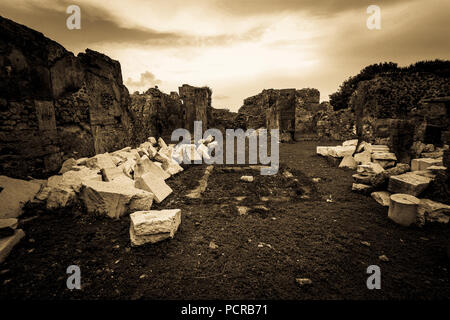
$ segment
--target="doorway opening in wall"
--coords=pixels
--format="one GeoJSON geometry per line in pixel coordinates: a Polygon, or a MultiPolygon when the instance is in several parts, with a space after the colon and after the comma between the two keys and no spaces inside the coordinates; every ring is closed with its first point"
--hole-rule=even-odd
{"type": "Polygon", "coordinates": [[[442,141],[441,137],[442,133],[442,129],[440,126],[432,125],[427,125],[425,130],[424,143],[427,144],[432,144],[438,146],[442,146],[442,141]]]}

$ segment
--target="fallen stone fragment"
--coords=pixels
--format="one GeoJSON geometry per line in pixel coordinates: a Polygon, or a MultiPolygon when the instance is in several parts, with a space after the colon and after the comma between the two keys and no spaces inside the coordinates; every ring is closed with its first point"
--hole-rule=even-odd
{"type": "Polygon", "coordinates": [[[252,176],[241,176],[240,180],[247,182],[252,182],[254,181],[254,177],[252,176]]]}
{"type": "Polygon", "coordinates": [[[371,193],[371,197],[378,203],[383,206],[388,207],[390,203],[390,198],[391,194],[389,192],[385,191],[381,191],[377,192],[373,192],[371,193]]]}
{"type": "Polygon", "coordinates": [[[369,242],[365,241],[361,241],[361,244],[365,246],[370,247],[371,245],[369,242]]]}
{"type": "Polygon", "coordinates": [[[72,168],[77,166],[78,165],[76,160],[73,158],[71,158],[63,162],[62,166],[59,172],[59,174],[62,174],[70,170],[72,170],[72,168]]]}
{"type": "MultiPolygon", "coordinates": [[[[51,188],[47,199],[46,208],[52,210],[60,208],[66,207],[75,203],[76,199],[76,193],[74,189],[68,186],[58,185],[58,186],[51,188]]],[[[80,186],[81,188],[81,183],[80,186]]]]}
{"type": "Polygon", "coordinates": [[[157,140],[153,137],[149,137],[147,140],[149,141],[147,142],[150,142],[153,146],[157,144],[157,140]]]}
{"type": "Polygon", "coordinates": [[[393,161],[397,161],[397,158],[394,153],[388,152],[373,152],[372,155],[372,159],[375,160],[393,161]]]}
{"type": "Polygon", "coordinates": [[[425,170],[413,171],[412,173],[416,175],[431,179],[432,180],[434,180],[436,176],[436,174],[431,171],[427,169],[425,170]]]}
{"type": "Polygon", "coordinates": [[[450,217],[450,206],[445,204],[430,200],[431,199],[420,199],[418,210],[418,214],[424,217],[425,222],[436,222],[445,224],[449,223],[450,217]]]}
{"type": "Polygon", "coordinates": [[[418,218],[418,207],[420,203],[420,200],[413,196],[409,194],[403,194],[400,193],[391,195],[390,199],[390,203],[389,207],[388,216],[391,220],[403,226],[409,226],[417,222],[418,218]]]}
{"type": "Polygon", "coordinates": [[[367,164],[371,162],[371,153],[368,151],[363,151],[365,152],[358,153],[354,155],[354,158],[357,164],[367,164]]]}
{"type": "Polygon", "coordinates": [[[387,160],[380,160],[374,159],[373,162],[376,163],[380,164],[381,167],[385,169],[391,168],[395,166],[395,161],[387,160]]]}
{"type": "Polygon", "coordinates": [[[160,167],[155,164],[157,163],[152,162],[147,156],[143,156],[139,161],[138,160],[134,168],[134,179],[136,180],[140,177],[147,173],[151,173],[155,176],[160,178],[164,180],[168,179],[171,176],[160,167]]]}
{"type": "Polygon", "coordinates": [[[387,183],[390,176],[400,175],[409,171],[410,170],[410,166],[408,164],[398,163],[394,168],[390,168],[379,173],[371,177],[370,184],[375,187],[381,187],[385,185],[385,183],[387,187],[387,183]]]}
{"type": "Polygon", "coordinates": [[[87,167],[91,168],[92,169],[97,169],[99,170],[103,168],[113,168],[116,166],[115,165],[110,154],[106,153],[102,154],[98,154],[93,157],[89,158],[86,162],[87,167]]]}
{"type": "Polygon", "coordinates": [[[444,153],[443,149],[438,151],[432,152],[425,152],[420,155],[425,158],[429,158],[438,159],[443,157],[444,153]]]}
{"type": "Polygon", "coordinates": [[[345,155],[339,166],[340,168],[344,168],[355,169],[357,168],[357,164],[354,158],[350,155],[345,155]]]}
{"type": "Polygon", "coordinates": [[[15,218],[8,218],[6,219],[0,219],[0,239],[3,238],[8,237],[13,235],[18,225],[18,220],[15,218]]]}
{"type": "Polygon", "coordinates": [[[160,176],[156,175],[152,172],[149,172],[139,177],[135,181],[135,187],[139,189],[145,190],[154,194],[155,201],[160,204],[166,197],[170,195],[173,191],[165,182],[160,176]]]}
{"type": "Polygon", "coordinates": [[[283,176],[286,178],[292,178],[294,177],[292,173],[286,170],[283,172],[283,176]]]}
{"type": "Polygon", "coordinates": [[[369,145],[371,146],[367,148],[371,153],[382,152],[389,152],[389,147],[386,145],[369,145]]]}
{"type": "Polygon", "coordinates": [[[149,210],[152,204],[154,195],[150,192],[130,186],[117,184],[114,182],[90,181],[88,182],[83,182],[83,186],[80,197],[84,203],[89,213],[95,213],[107,215],[108,217],[115,218],[119,218],[127,213],[131,211],[144,210],[149,210]]]}
{"type": "Polygon", "coordinates": [[[174,209],[170,210],[160,210],[140,211],[130,214],[131,221],[130,228],[130,238],[132,246],[139,246],[148,243],[153,243],[164,240],[169,238],[173,238],[181,222],[181,209],[174,209]]]}
{"type": "Polygon", "coordinates": [[[308,278],[296,278],[296,283],[301,286],[307,286],[312,285],[312,280],[308,278]]]}
{"type": "Polygon", "coordinates": [[[0,239],[0,263],[3,263],[6,258],[10,253],[14,246],[19,243],[19,242],[25,235],[24,231],[21,229],[17,229],[12,236],[7,237],[2,239],[0,239]]]}
{"type": "Polygon", "coordinates": [[[411,172],[408,172],[403,174],[394,176],[390,176],[389,180],[388,191],[395,193],[399,193],[408,194],[413,196],[417,196],[426,189],[432,179],[418,175],[411,172]]]}
{"type": "Polygon", "coordinates": [[[164,149],[168,148],[168,147],[164,140],[160,137],[159,139],[158,137],[158,144],[160,148],[164,149]]]}
{"type": "Polygon", "coordinates": [[[412,159],[411,164],[411,170],[414,171],[419,171],[426,170],[428,167],[433,166],[442,166],[443,164],[442,159],[422,158],[418,159],[412,159]]]}
{"type": "Polygon", "coordinates": [[[250,208],[245,206],[237,206],[238,214],[241,215],[247,215],[248,211],[249,213],[250,208]]]}
{"type": "Polygon", "coordinates": [[[217,246],[212,240],[209,244],[209,248],[214,250],[218,248],[218,244],[217,246]]]}
{"type": "Polygon", "coordinates": [[[357,174],[353,174],[352,177],[355,183],[362,184],[364,184],[369,185],[373,176],[374,175],[367,175],[357,174]]]}
{"type": "Polygon", "coordinates": [[[358,193],[360,193],[366,195],[371,194],[369,193],[373,192],[373,187],[369,185],[354,183],[352,185],[352,191],[358,193]]]}
{"type": "Polygon", "coordinates": [[[338,146],[334,147],[329,147],[328,152],[328,156],[334,157],[337,158],[342,158],[346,156],[347,155],[352,155],[356,149],[356,146],[338,146]]]}
{"type": "Polygon", "coordinates": [[[362,165],[358,165],[357,170],[358,173],[375,174],[377,174],[384,171],[384,169],[381,165],[376,163],[370,162],[370,163],[362,165]]]}
{"type": "Polygon", "coordinates": [[[10,178],[5,176],[0,176],[0,187],[4,189],[0,193],[0,218],[15,218],[19,217],[22,213],[23,206],[29,201],[32,201],[41,188],[41,184],[33,183],[34,182],[17,179],[10,178]]]}
{"type": "Polygon", "coordinates": [[[115,167],[113,168],[105,168],[101,169],[101,173],[103,178],[103,181],[110,182],[108,181],[112,181],[117,178],[122,176],[126,177],[126,176],[123,170],[123,167],[115,167]]]}
{"type": "Polygon", "coordinates": [[[317,146],[316,149],[316,153],[319,155],[324,156],[328,156],[329,154],[329,148],[331,147],[325,146],[317,146]]]}
{"type": "Polygon", "coordinates": [[[380,257],[379,255],[379,260],[383,261],[384,262],[389,262],[390,261],[388,257],[385,255],[381,255],[380,257]]]}
{"type": "Polygon", "coordinates": [[[443,173],[448,169],[444,166],[438,166],[434,165],[429,167],[426,169],[430,171],[434,174],[441,173],[443,173]]]}

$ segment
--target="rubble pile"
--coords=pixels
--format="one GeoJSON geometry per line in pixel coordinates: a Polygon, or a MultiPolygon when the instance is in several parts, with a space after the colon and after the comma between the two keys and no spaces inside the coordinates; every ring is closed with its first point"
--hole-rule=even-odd
{"type": "Polygon", "coordinates": [[[427,221],[448,223],[450,216],[450,206],[428,199],[421,199],[417,198],[425,193],[438,174],[446,174],[447,169],[443,164],[443,157],[444,151],[448,150],[449,146],[445,145],[441,148],[437,148],[433,145],[415,145],[420,147],[419,158],[412,159],[411,164],[399,163],[396,156],[387,145],[374,145],[362,141],[358,146],[358,139],[345,141],[341,146],[317,146],[316,153],[320,155],[331,159],[341,167],[356,170],[353,179],[352,191],[370,196],[376,201],[383,206],[389,207],[389,216],[393,221],[406,226],[412,224],[422,225],[427,221]]]}
{"type": "Polygon", "coordinates": [[[169,145],[161,138],[150,137],[136,148],[127,147],[110,153],[102,153],[89,158],[69,159],[64,162],[58,174],[50,177],[46,180],[35,180],[25,181],[0,175],[0,263],[25,234],[22,230],[17,228],[24,205],[28,202],[40,203],[50,210],[61,209],[81,202],[89,213],[117,219],[131,213],[130,238],[133,246],[156,242],[173,237],[181,221],[181,213],[179,209],[161,210],[150,210],[153,202],[162,203],[173,191],[166,181],[184,170],[179,164],[201,163],[205,159],[210,159],[218,144],[211,135],[192,144],[169,145]]]}

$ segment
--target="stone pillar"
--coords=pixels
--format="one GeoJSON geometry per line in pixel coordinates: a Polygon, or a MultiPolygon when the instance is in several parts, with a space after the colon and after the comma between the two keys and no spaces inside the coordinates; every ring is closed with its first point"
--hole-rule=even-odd
{"type": "Polygon", "coordinates": [[[405,226],[409,226],[417,221],[418,213],[418,207],[420,203],[419,199],[411,195],[405,194],[393,194],[390,198],[390,202],[388,214],[389,218],[398,224],[405,226]]]}

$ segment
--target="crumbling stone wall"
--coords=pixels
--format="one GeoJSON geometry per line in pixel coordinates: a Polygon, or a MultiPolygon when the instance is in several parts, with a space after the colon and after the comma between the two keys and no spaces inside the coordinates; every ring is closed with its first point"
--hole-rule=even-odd
{"type": "Polygon", "coordinates": [[[281,133],[287,133],[299,140],[316,136],[314,117],[317,112],[323,108],[320,102],[320,92],[316,89],[305,88],[300,90],[292,89],[273,89],[263,90],[260,94],[248,98],[244,100],[244,104],[239,110],[238,119],[245,119],[248,128],[256,129],[262,127],[269,129],[278,128],[281,133]]]}
{"type": "Polygon", "coordinates": [[[90,49],[76,56],[57,43],[45,37],[40,33],[0,16],[0,134],[1,138],[0,173],[10,176],[25,177],[29,175],[37,177],[46,175],[59,169],[63,160],[72,157],[92,156],[97,153],[115,150],[130,144],[132,129],[128,113],[129,94],[122,82],[120,63],[90,49]]]}
{"type": "Polygon", "coordinates": [[[426,99],[430,97],[438,97],[448,94],[450,87],[448,80],[434,75],[422,74],[409,75],[379,76],[372,80],[361,82],[351,98],[349,108],[355,111],[357,127],[365,141],[381,144],[387,144],[397,155],[401,161],[409,162],[411,156],[411,147],[415,141],[442,145],[449,130],[449,107],[445,97],[440,98],[426,99]],[[436,128],[435,141],[427,141],[427,133],[434,128],[436,128]]]}
{"type": "Polygon", "coordinates": [[[177,128],[181,128],[184,126],[183,105],[178,93],[173,92],[169,95],[162,92],[157,88],[150,88],[144,94],[135,93],[131,95],[131,106],[132,120],[134,127],[134,140],[139,141],[143,141],[150,136],[160,136],[164,138],[170,138],[172,131],[177,128]]]}
{"type": "Polygon", "coordinates": [[[207,126],[210,128],[215,128],[221,130],[224,134],[226,129],[232,129],[241,128],[236,120],[238,113],[232,112],[228,109],[220,109],[210,108],[210,116],[208,120],[209,125],[207,126]]]}
{"type": "Polygon", "coordinates": [[[179,89],[179,95],[182,100],[183,106],[183,112],[185,124],[185,128],[193,133],[194,127],[194,121],[202,121],[203,129],[202,127],[202,132],[208,128],[208,113],[211,106],[211,100],[212,92],[210,88],[206,87],[195,87],[185,84],[183,84],[179,89]]]}
{"type": "Polygon", "coordinates": [[[315,114],[313,122],[316,124],[316,131],[319,140],[349,140],[356,137],[355,116],[354,112],[348,108],[335,111],[329,102],[323,102],[321,108],[322,109],[315,114]]]}

